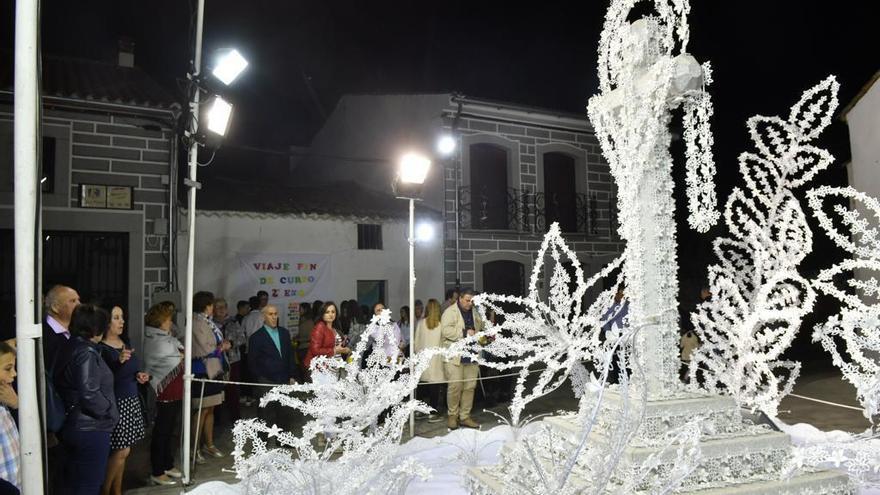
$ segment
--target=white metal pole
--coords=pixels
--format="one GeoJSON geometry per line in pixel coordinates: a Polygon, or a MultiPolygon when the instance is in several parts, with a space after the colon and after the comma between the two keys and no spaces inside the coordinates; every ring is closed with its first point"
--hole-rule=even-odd
{"type": "Polygon", "coordinates": [[[43,474],[42,435],[37,393],[36,344],[35,339],[41,337],[41,326],[36,322],[35,299],[35,262],[41,262],[36,256],[37,172],[39,113],[38,47],[39,7],[38,0],[16,0],[15,5],[14,151],[14,197],[15,297],[18,379],[20,450],[22,493],[41,495],[44,491],[43,474]]]}
{"type": "MultiPolygon", "coordinates": [[[[409,201],[409,303],[409,355],[410,379],[418,382],[414,374],[414,366],[412,358],[414,339],[414,315],[415,311],[414,302],[415,277],[414,258],[414,245],[415,241],[414,232],[414,199],[410,198],[409,201]]],[[[414,437],[414,413],[411,413],[409,422],[410,430],[410,438],[414,437]]],[[[415,400],[415,388],[411,388],[410,401],[415,400]]]]}
{"type": "MultiPolygon", "coordinates": [[[[190,473],[191,419],[192,359],[193,289],[195,234],[195,220],[197,180],[197,164],[198,146],[195,135],[198,129],[199,105],[199,91],[197,87],[193,92],[193,96],[190,109],[192,113],[193,123],[191,130],[189,154],[188,207],[188,243],[186,277],[185,304],[186,312],[185,317],[184,388],[182,420],[183,438],[183,454],[182,465],[184,469],[184,483],[188,485],[191,481],[190,473]]],[[[199,75],[201,68],[201,56],[204,14],[204,0],[198,0],[196,32],[193,66],[193,78],[199,75]]]]}

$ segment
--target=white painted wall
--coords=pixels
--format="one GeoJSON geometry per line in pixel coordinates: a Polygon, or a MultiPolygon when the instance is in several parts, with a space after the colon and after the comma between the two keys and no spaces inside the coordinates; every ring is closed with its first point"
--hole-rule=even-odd
{"type": "Polygon", "coordinates": [[[874,83],[846,115],[846,119],[849,129],[852,160],[849,169],[850,174],[849,181],[853,187],[875,198],[880,198],[880,78],[874,83]]]}
{"type": "MultiPolygon", "coordinates": [[[[385,220],[383,227],[383,250],[357,250],[357,222],[353,220],[293,217],[248,218],[245,214],[209,212],[196,214],[195,290],[208,290],[228,300],[232,307],[238,299],[245,299],[254,294],[235,294],[230,292],[235,285],[232,279],[238,266],[236,254],[240,252],[295,253],[329,253],[333,280],[332,300],[356,299],[356,280],[387,280],[387,302],[396,317],[400,307],[408,303],[408,247],[405,236],[408,226],[407,221],[385,220]]],[[[443,268],[441,226],[435,221],[435,236],[432,241],[416,243],[415,265],[416,271],[416,298],[425,301],[430,298],[443,299],[443,268]]],[[[185,280],[187,233],[180,235],[179,259],[181,291],[185,291],[185,280]]]]}
{"type": "MultiPolygon", "coordinates": [[[[849,184],[854,188],[874,198],[880,198],[880,79],[876,79],[846,115],[846,119],[849,130],[851,150],[851,161],[848,165],[849,184]]],[[[873,275],[870,271],[857,269],[854,276],[859,280],[868,281],[873,275]]],[[[863,215],[870,218],[870,212],[866,211],[861,203],[856,202],[853,206],[863,215]]]]}

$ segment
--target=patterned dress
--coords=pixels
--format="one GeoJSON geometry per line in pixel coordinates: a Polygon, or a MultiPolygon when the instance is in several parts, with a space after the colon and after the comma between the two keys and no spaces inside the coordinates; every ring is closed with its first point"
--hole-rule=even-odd
{"type": "Polygon", "coordinates": [[[139,360],[134,354],[124,363],[119,363],[119,356],[124,348],[115,348],[101,341],[99,348],[102,356],[114,373],[114,387],[119,415],[119,420],[111,435],[110,444],[111,450],[126,449],[145,437],[145,427],[144,414],[138,392],[136,374],[141,371],[141,365],[139,360]]]}

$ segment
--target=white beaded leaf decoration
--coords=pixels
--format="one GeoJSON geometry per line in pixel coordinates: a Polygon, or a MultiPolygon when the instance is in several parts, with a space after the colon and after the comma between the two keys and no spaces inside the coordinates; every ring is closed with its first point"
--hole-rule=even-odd
{"type": "Polygon", "coordinates": [[[838,104],[837,96],[839,89],[839,84],[833,76],[827,78],[817,85],[803,93],[802,97],[791,109],[788,122],[799,130],[800,141],[807,141],[815,139],[830,123],[838,104]]]}
{"type": "Polygon", "coordinates": [[[509,408],[511,425],[519,426],[522,409],[530,402],[558,388],[569,376],[573,369],[578,369],[580,362],[594,359],[601,346],[599,331],[602,324],[601,318],[605,309],[610,306],[613,298],[613,289],[603,292],[592,305],[585,309],[581,306],[587,290],[604,277],[608,276],[623,263],[623,255],[586,281],[576,254],[564,243],[558,223],[554,222],[546,234],[537,254],[526,297],[480,294],[474,297],[474,302],[485,318],[486,309],[490,309],[503,318],[501,325],[491,326],[483,333],[491,340],[472,358],[484,365],[498,369],[519,369],[513,400],[509,408]],[[545,301],[540,295],[538,281],[545,268],[544,263],[548,255],[553,261],[552,266],[547,266],[545,270],[551,270],[549,297],[545,301]],[[545,367],[531,388],[525,386],[531,367],[537,364],[545,367]],[[566,261],[573,267],[574,280],[565,268],[566,261]],[[484,359],[487,354],[502,359],[484,359]],[[574,292],[570,292],[569,284],[574,281],[574,292]]]}
{"type": "Polygon", "coordinates": [[[236,448],[233,453],[237,475],[251,493],[370,494],[400,493],[414,477],[425,478],[430,474],[426,468],[410,460],[394,466],[390,464],[395,453],[405,424],[412,412],[427,412],[432,409],[420,402],[407,400],[433,355],[441,353],[440,349],[429,349],[413,356],[415,375],[408,374],[409,361],[389,359],[382,346],[387,340],[397,345],[389,310],[375,316],[365,334],[373,338],[362,338],[349,361],[321,356],[311,361],[312,383],[284,385],[273,388],[261,400],[261,408],[274,401],[312,417],[303,427],[301,437],[255,419],[239,421],[233,431],[236,448]],[[268,449],[269,438],[290,449],[268,449]],[[326,446],[315,446],[318,436],[326,437],[326,446]],[[372,352],[366,352],[369,341],[374,341],[372,352]],[[387,413],[381,425],[378,420],[383,411],[387,413]],[[250,444],[250,455],[245,451],[250,444]]]}
{"type": "Polygon", "coordinates": [[[880,463],[877,458],[880,454],[880,439],[875,435],[866,434],[853,435],[837,431],[834,440],[807,444],[794,447],[790,459],[785,468],[784,473],[787,479],[803,471],[811,471],[817,469],[833,469],[845,471],[867,492],[880,488],[880,463]]]}
{"type": "Polygon", "coordinates": [[[840,368],[845,379],[855,387],[866,418],[875,423],[880,417],[880,361],[877,357],[880,352],[880,309],[877,278],[880,274],[880,226],[880,202],[850,187],[842,188],[823,186],[808,192],[809,204],[821,227],[834,242],[854,257],[822,271],[813,283],[818,290],[838,299],[845,306],[840,312],[814,328],[813,339],[822,343],[823,348],[831,354],[834,364],[840,368]],[[843,341],[846,351],[846,358],[838,349],[838,339],[843,341]],[[857,277],[841,282],[838,278],[856,272],[857,277]],[[834,218],[826,213],[829,209],[835,213],[834,218]],[[838,220],[839,225],[835,225],[834,219],[838,220]]]}
{"type": "Polygon", "coordinates": [[[775,415],[780,399],[791,392],[801,364],[778,359],[792,342],[804,317],[812,310],[816,298],[813,285],[798,274],[797,267],[812,249],[812,233],[794,190],[808,182],[834,160],[827,151],[809,144],[829,122],[837,106],[838,82],[831,76],[807,91],[791,109],[789,119],[760,116],[749,118],[747,126],[758,153],[742,153],[738,159],[746,187],[733,189],[722,214],[732,237],[715,239],[714,250],[720,262],[709,268],[709,285],[714,299],[701,304],[690,317],[704,344],[692,354],[689,372],[692,388],[700,375],[708,392],[729,394],[743,407],[775,415]]]}
{"type": "Polygon", "coordinates": [[[856,387],[857,397],[864,410],[863,414],[869,421],[876,422],[880,415],[880,363],[877,358],[880,353],[880,314],[876,311],[864,311],[845,309],[840,314],[832,316],[823,324],[816,326],[813,337],[822,343],[823,348],[831,354],[834,364],[842,371],[844,378],[856,387]],[[842,339],[846,349],[847,358],[840,354],[835,338],[842,339]]]}
{"type": "Polygon", "coordinates": [[[880,202],[876,199],[849,187],[843,188],[824,186],[807,192],[809,203],[815,216],[827,234],[837,245],[857,258],[865,260],[880,260],[880,202]],[[837,227],[823,207],[823,202],[832,198],[848,200],[850,204],[855,204],[857,208],[853,209],[838,203],[831,205],[838,217],[841,225],[837,227]]]}

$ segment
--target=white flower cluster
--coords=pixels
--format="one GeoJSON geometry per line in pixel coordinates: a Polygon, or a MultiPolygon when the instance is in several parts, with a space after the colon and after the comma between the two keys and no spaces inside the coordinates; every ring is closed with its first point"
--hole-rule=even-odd
{"type": "Polygon", "coordinates": [[[709,267],[709,282],[713,299],[701,304],[690,317],[703,343],[693,355],[690,365],[690,382],[696,387],[698,374],[708,392],[729,394],[743,407],[775,415],[781,398],[791,392],[801,364],[779,359],[795,337],[804,316],[810,312],[815,302],[815,292],[811,283],[798,274],[797,267],[812,249],[812,233],[793,190],[806,183],[834,159],[827,151],[808,144],[827,126],[837,106],[836,95],[839,85],[832,76],[805,92],[792,108],[788,119],[755,116],[746,123],[759,153],[744,153],[739,157],[740,169],[747,188],[734,188],[725,207],[724,218],[731,236],[715,239],[714,250],[720,262],[709,267]]]}
{"type": "Polygon", "coordinates": [[[298,493],[309,494],[375,494],[402,493],[414,477],[426,479],[430,474],[429,470],[411,460],[391,465],[405,424],[412,411],[429,412],[430,408],[421,402],[408,400],[408,396],[418,383],[418,378],[427,367],[433,352],[421,353],[415,356],[415,375],[408,374],[408,360],[390,360],[382,348],[387,339],[396,340],[387,310],[372,320],[370,338],[363,338],[348,361],[338,358],[317,357],[311,363],[313,383],[278,386],[261,399],[261,407],[275,401],[313,418],[303,426],[302,435],[298,436],[257,419],[239,420],[233,431],[236,448],[233,453],[237,475],[245,485],[247,493],[276,494],[298,493]],[[267,439],[275,438],[281,448],[268,450],[267,439]],[[326,446],[316,445],[319,437],[326,438],[326,446]],[[379,417],[385,412],[384,422],[379,425],[379,417]],[[366,347],[372,342],[372,353],[366,347]]]}
{"type": "Polygon", "coordinates": [[[814,282],[814,286],[820,291],[837,298],[844,306],[840,313],[832,316],[824,323],[816,326],[814,336],[832,356],[834,364],[842,370],[844,378],[854,385],[866,418],[875,423],[880,417],[880,308],[878,301],[878,282],[874,275],[880,268],[880,202],[850,187],[842,188],[824,186],[808,192],[809,204],[820,224],[832,240],[854,257],[822,271],[814,282]],[[830,204],[840,223],[837,228],[822,206],[833,199],[854,203],[859,207],[852,209],[839,203],[830,204]],[[848,287],[840,287],[835,280],[852,271],[864,276],[847,280],[848,287]],[[835,338],[843,339],[848,356],[847,360],[839,352],[835,338]]]}
{"type": "Polygon", "coordinates": [[[794,447],[784,473],[786,477],[790,477],[806,469],[839,469],[847,472],[851,478],[864,488],[871,489],[880,488],[880,463],[877,459],[880,451],[880,439],[869,434],[855,435],[848,434],[838,431],[833,440],[825,441],[794,447]]]}

